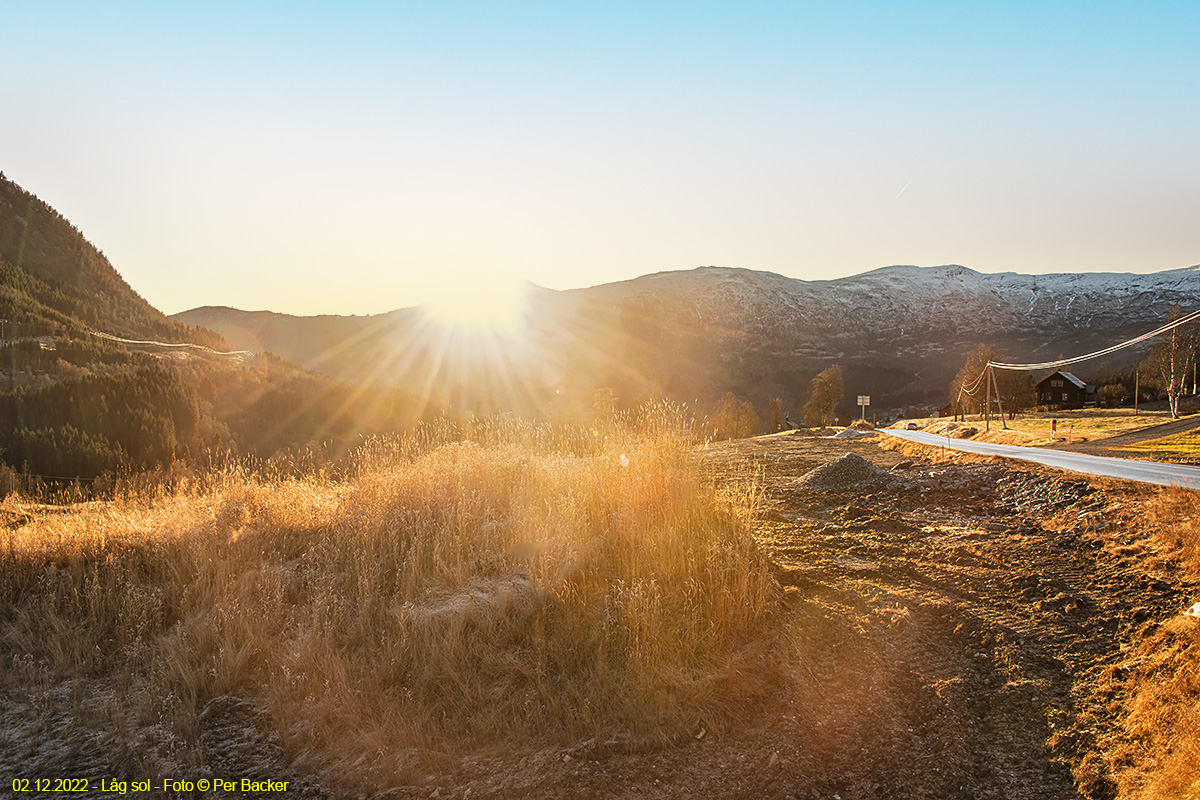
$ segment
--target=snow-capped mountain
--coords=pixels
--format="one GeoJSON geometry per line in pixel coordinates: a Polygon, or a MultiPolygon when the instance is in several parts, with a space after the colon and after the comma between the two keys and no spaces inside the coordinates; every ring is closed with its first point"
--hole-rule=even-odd
{"type": "Polygon", "coordinates": [[[675,297],[708,324],[734,327],[772,337],[799,338],[802,351],[857,355],[876,350],[883,354],[968,348],[981,341],[1006,344],[1006,355],[1017,360],[1038,360],[1076,349],[1071,345],[1121,339],[1125,333],[1143,332],[1160,324],[1176,302],[1186,309],[1200,305],[1200,266],[1145,275],[1100,273],[1027,275],[1013,273],[985,274],[959,266],[922,267],[892,266],[838,280],[807,282],[769,273],[709,266],[688,272],[662,273],[591,290],[630,297],[656,295],[675,297]]]}

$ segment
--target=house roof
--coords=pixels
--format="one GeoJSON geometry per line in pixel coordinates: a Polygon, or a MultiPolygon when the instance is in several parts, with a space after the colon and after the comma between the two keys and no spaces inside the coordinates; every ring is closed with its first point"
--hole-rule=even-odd
{"type": "Polygon", "coordinates": [[[1068,380],[1080,389],[1086,389],[1087,384],[1082,380],[1073,374],[1068,372],[1060,371],[1064,378],[1068,380]]]}
{"type": "Polygon", "coordinates": [[[1049,379],[1056,376],[1061,376],[1081,390],[1086,390],[1088,385],[1082,380],[1073,374],[1062,370],[1058,370],[1039,381],[1039,385],[1049,379]]]}

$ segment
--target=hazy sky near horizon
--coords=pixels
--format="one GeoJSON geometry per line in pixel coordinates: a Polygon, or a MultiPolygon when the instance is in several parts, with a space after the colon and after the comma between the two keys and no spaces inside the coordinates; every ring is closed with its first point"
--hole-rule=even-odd
{"type": "Polygon", "coordinates": [[[1200,264],[1200,2],[783,2],[348,2],[47,2],[2,4],[7,77],[0,85],[0,170],[72,220],[142,295],[168,314],[205,304],[306,314],[383,312],[501,276],[562,290],[707,264],[761,269],[807,280],[836,278],[892,264],[961,264],[986,272],[1156,271],[1200,264]]]}

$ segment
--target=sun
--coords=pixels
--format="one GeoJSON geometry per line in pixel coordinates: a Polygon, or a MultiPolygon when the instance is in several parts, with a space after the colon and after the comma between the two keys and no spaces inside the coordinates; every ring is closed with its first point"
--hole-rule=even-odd
{"type": "Polygon", "coordinates": [[[485,279],[473,279],[460,284],[444,286],[437,294],[425,302],[422,307],[427,318],[437,325],[463,332],[480,333],[513,333],[524,327],[527,313],[528,284],[513,280],[485,279]]]}

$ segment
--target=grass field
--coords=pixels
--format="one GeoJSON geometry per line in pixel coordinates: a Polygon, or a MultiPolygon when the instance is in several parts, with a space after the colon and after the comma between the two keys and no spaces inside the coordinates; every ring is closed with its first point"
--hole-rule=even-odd
{"type": "MultiPolygon", "coordinates": [[[[1139,800],[1169,800],[1200,797],[1200,621],[1182,614],[1167,620],[1136,645],[1127,662],[1136,666],[1126,680],[1123,723],[1132,744],[1115,759],[1122,796],[1139,800]]],[[[1200,576],[1200,541],[1195,522],[1200,514],[1200,492],[1171,487],[1162,491],[1144,509],[1144,524],[1195,580],[1200,576]]]]}
{"type": "Polygon", "coordinates": [[[518,426],[470,441],[381,443],[361,455],[348,480],[335,484],[322,476],[265,482],[231,470],[212,491],[154,497],[138,496],[42,517],[6,535],[0,559],[0,677],[26,683],[87,679],[122,688],[121,709],[106,724],[129,735],[110,737],[111,759],[131,758],[138,724],[167,724],[185,763],[200,761],[196,714],[211,698],[234,694],[266,706],[293,751],[313,753],[318,763],[347,765],[346,782],[373,786],[399,765],[363,755],[620,736],[638,747],[729,727],[784,677],[785,630],[778,622],[782,595],[751,533],[755,493],[745,486],[717,486],[701,478],[690,443],[663,431],[596,444],[590,453],[556,451],[546,431],[518,426]]]}
{"type": "Polygon", "coordinates": [[[1184,433],[1143,442],[1135,444],[1122,446],[1122,449],[1156,458],[1193,458],[1200,455],[1200,431],[1190,431],[1184,433]]]}
{"type": "Polygon", "coordinates": [[[1020,415],[1007,423],[1011,429],[1028,435],[1033,438],[1055,439],[1069,441],[1091,441],[1110,437],[1169,421],[1171,417],[1167,411],[1148,411],[1142,410],[1135,414],[1133,409],[1083,409],[1020,415]],[[1053,420],[1057,420],[1056,432],[1051,431],[1053,420]]]}
{"type": "MultiPolygon", "coordinates": [[[[1169,412],[1157,409],[1150,411],[1119,408],[1121,409],[1087,409],[1050,412],[1022,413],[1015,419],[1002,422],[994,416],[991,422],[991,433],[985,438],[1011,444],[1034,446],[1056,443],[1094,441],[1111,437],[1170,421],[1169,412]]],[[[966,424],[983,432],[984,420],[976,415],[970,415],[966,424]]],[[[929,419],[924,422],[930,425],[948,422],[943,419],[929,419]]]]}
{"type": "MultiPolygon", "coordinates": [[[[954,617],[959,602],[927,602],[951,564],[960,577],[1009,599],[1025,620],[1023,585],[1010,548],[1018,539],[1031,549],[1052,532],[1023,534],[1010,521],[947,535],[946,550],[904,527],[900,513],[918,492],[834,498],[847,512],[826,516],[796,504],[792,481],[843,443],[792,434],[724,444],[729,460],[712,466],[716,448],[697,448],[670,414],[602,432],[505,423],[369,443],[339,470],[337,481],[318,470],[302,478],[263,478],[231,466],[171,493],[147,487],[113,500],[58,509],[0,503],[0,519],[17,520],[0,534],[0,684],[25,729],[0,730],[0,755],[8,744],[33,743],[41,757],[70,729],[88,728],[82,747],[119,776],[193,775],[247,728],[279,740],[275,776],[317,774],[333,796],[368,794],[382,786],[426,787],[430,775],[499,752],[511,775],[567,775],[586,741],[632,752],[641,761],[606,761],[594,786],[607,790],[620,774],[641,768],[644,782],[622,796],[695,796],[692,790],[653,795],[662,782],[687,778],[685,763],[710,782],[729,771],[725,795],[747,774],[730,772],[747,755],[746,769],[767,775],[774,765],[783,798],[821,771],[827,743],[848,774],[875,758],[881,781],[926,752],[900,708],[927,709],[970,732],[992,713],[983,683],[979,695],[945,695],[926,667],[966,680],[992,662],[1006,676],[1014,649],[960,635],[954,617]],[[795,562],[790,606],[755,535],[773,529],[784,543],[808,554],[795,562]],[[868,583],[846,566],[848,554],[876,547],[881,556],[868,583]],[[211,710],[253,708],[213,744],[211,710]],[[737,736],[754,725],[777,737],[757,753],[737,736]],[[527,753],[550,753],[564,773],[527,764],[527,753]],[[990,579],[982,549],[989,541],[1003,555],[990,579]],[[883,609],[912,605],[912,616],[875,619],[883,609]],[[816,754],[782,774],[789,751],[816,754]],[[890,504],[888,515],[865,516],[868,501],[890,504]],[[863,737],[877,735],[878,753],[864,753],[863,737]],[[652,759],[671,750],[675,773],[652,759]],[[903,560],[930,547],[928,563],[903,560]]],[[[1111,688],[1111,722],[1123,735],[1096,745],[1119,798],[1186,798],[1200,789],[1200,623],[1180,615],[1126,632],[1129,651],[1100,678],[1111,688]]],[[[1115,537],[1104,547],[1122,547],[1136,528],[1192,576],[1200,574],[1199,493],[1165,489],[1134,502],[1113,496],[1115,537]]],[[[958,458],[904,473],[920,486],[920,497],[942,494],[936,513],[970,510],[971,484],[951,480],[958,458]]],[[[1000,688],[997,702],[1011,702],[1016,722],[1040,719],[1043,706],[1000,688]]],[[[1045,620],[1053,628],[1073,619],[1051,604],[1086,594],[1057,582],[1045,620]]],[[[1046,733],[1035,726],[1029,766],[1040,766],[1046,733]]],[[[958,743],[958,735],[932,724],[917,735],[958,743]]],[[[974,776],[975,756],[941,764],[974,776]]],[[[1095,525],[1073,509],[1062,525],[1095,525]]],[[[1043,643],[1027,667],[1058,662],[1044,658],[1043,643]]],[[[1135,578],[1116,582],[1120,604],[1135,578]]],[[[559,796],[557,782],[528,796],[559,796]]],[[[978,488],[990,509],[994,480],[978,488]]],[[[488,796],[513,796],[504,783],[488,796]]]]}

